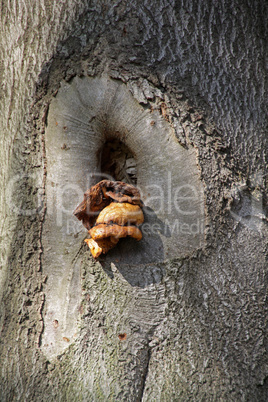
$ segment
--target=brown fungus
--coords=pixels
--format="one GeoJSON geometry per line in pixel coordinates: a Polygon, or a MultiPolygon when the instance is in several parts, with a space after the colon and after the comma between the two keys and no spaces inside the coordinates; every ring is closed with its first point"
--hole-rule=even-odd
{"type": "Polygon", "coordinates": [[[96,224],[103,224],[103,223],[107,224],[112,223],[123,226],[129,224],[141,225],[144,221],[144,216],[142,211],[139,205],[134,205],[127,203],[118,203],[112,202],[111,204],[103,209],[97,217],[96,224]]]}
{"type": "Polygon", "coordinates": [[[84,199],[75,210],[74,214],[83,224],[88,229],[91,239],[85,240],[94,258],[106,253],[116,245],[120,238],[129,236],[141,241],[142,235],[140,230],[137,226],[144,222],[144,216],[140,207],[142,204],[139,191],[133,186],[119,181],[115,182],[107,180],[103,180],[84,193],[84,199]]]}
{"type": "Polygon", "coordinates": [[[142,236],[142,234],[139,228],[135,226],[122,226],[114,224],[108,225],[104,224],[100,224],[98,225],[93,227],[89,232],[89,233],[94,240],[100,240],[109,237],[120,238],[130,236],[136,239],[137,240],[141,240],[142,236]]]}
{"type": "Polygon", "coordinates": [[[97,216],[99,212],[113,201],[121,203],[128,203],[141,206],[142,204],[139,191],[134,186],[118,181],[103,180],[98,183],[85,192],[84,199],[78,206],[74,211],[74,215],[80,220],[82,220],[83,225],[89,230],[95,224],[97,216]]]}
{"type": "Polygon", "coordinates": [[[102,253],[105,254],[117,244],[119,240],[113,237],[107,238],[109,237],[106,238],[97,240],[97,241],[91,238],[92,239],[86,239],[85,241],[90,249],[91,252],[94,258],[95,258],[99,257],[102,253]]]}

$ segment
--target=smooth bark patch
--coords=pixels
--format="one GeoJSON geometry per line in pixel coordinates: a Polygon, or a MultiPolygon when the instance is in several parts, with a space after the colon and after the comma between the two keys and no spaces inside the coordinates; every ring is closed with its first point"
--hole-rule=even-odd
{"type": "MultiPolygon", "coordinates": [[[[203,207],[204,202],[203,189],[197,165],[195,148],[184,149],[177,141],[173,129],[165,115],[154,108],[153,102],[150,108],[141,106],[124,84],[104,76],[100,78],[75,78],[69,83],[64,82],[49,108],[46,134],[47,180],[46,190],[47,198],[47,211],[43,231],[42,243],[44,248],[43,261],[43,269],[48,278],[46,288],[46,297],[45,328],[42,343],[43,350],[50,356],[60,353],[66,346],[63,337],[73,340],[77,329],[80,294],[79,251],[87,232],[80,222],[73,216],[73,211],[81,200],[85,191],[104,177],[110,180],[116,180],[109,173],[100,171],[105,164],[103,151],[111,141],[120,144],[122,153],[125,148],[129,160],[134,158],[135,166],[135,179],[144,204],[145,221],[142,227],[143,237],[140,242],[130,239],[125,239],[106,256],[102,257],[102,265],[108,267],[112,262],[128,277],[126,271],[129,266],[157,263],[173,258],[188,255],[203,245],[204,212],[203,207]],[[55,332],[54,321],[59,320],[59,326],[55,332]]],[[[108,148],[110,158],[111,144],[108,148]]]]}

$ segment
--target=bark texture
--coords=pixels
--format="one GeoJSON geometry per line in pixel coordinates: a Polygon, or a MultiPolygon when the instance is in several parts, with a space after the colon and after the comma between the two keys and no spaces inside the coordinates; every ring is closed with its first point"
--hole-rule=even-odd
{"type": "Polygon", "coordinates": [[[1,293],[0,326],[0,401],[20,400],[165,401],[178,400],[267,401],[267,367],[267,119],[265,100],[267,89],[264,52],[267,39],[267,4],[262,0],[199,1],[88,1],[26,0],[17,2],[5,1],[1,4],[0,44],[1,108],[0,124],[1,136],[0,158],[1,168],[0,220],[1,224],[0,289],[1,293]],[[75,283],[82,298],[77,314],[80,325],[72,344],[67,337],[63,341],[71,345],[54,359],[48,359],[41,350],[46,308],[46,278],[42,267],[43,229],[46,216],[46,176],[47,164],[45,134],[49,106],[63,81],[70,82],[74,76],[100,76],[104,74],[127,85],[134,98],[146,109],[152,100],[157,103],[157,96],[151,89],[157,90],[165,97],[157,105],[159,111],[173,129],[181,146],[195,149],[205,198],[206,225],[204,246],[184,256],[150,263],[117,267],[113,258],[98,262],[93,261],[85,244],[72,259],[79,262],[82,283],[75,283]]]}

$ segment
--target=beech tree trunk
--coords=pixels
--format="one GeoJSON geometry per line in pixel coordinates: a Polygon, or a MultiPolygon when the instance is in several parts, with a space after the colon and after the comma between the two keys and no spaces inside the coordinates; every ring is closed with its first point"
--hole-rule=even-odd
{"type": "Polygon", "coordinates": [[[249,401],[264,401],[268,400],[267,353],[267,131],[265,50],[267,39],[267,5],[264,0],[156,1],[140,0],[126,1],[36,0],[12,1],[4,0],[1,5],[0,46],[1,105],[0,128],[1,132],[0,257],[0,397],[1,401],[249,401]],[[141,243],[130,240],[120,241],[120,246],[98,260],[93,259],[84,241],[87,233],[71,213],[82,200],[83,190],[101,175],[99,154],[108,139],[115,139],[129,148],[135,161],[135,179],[144,197],[146,222],[141,243]]]}

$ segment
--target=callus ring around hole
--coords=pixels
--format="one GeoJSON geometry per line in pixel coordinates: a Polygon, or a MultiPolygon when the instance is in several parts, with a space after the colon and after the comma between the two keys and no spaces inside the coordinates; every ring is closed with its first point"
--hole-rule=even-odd
{"type": "Polygon", "coordinates": [[[142,234],[138,226],[144,222],[144,216],[141,208],[142,204],[139,191],[134,186],[118,181],[103,180],[88,190],[84,195],[84,199],[78,206],[74,212],[74,214],[83,224],[88,230],[91,238],[85,240],[91,251],[94,258],[106,253],[118,243],[119,239],[127,236],[131,236],[137,240],[141,240],[142,234]]]}

